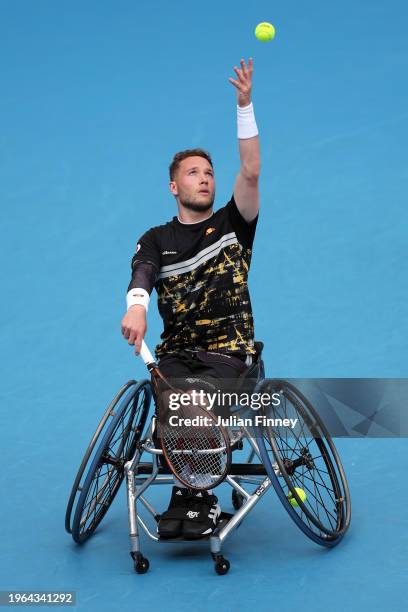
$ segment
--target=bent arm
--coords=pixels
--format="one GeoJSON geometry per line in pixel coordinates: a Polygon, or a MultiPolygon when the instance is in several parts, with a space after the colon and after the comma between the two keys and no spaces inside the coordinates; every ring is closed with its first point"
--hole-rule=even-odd
{"type": "Polygon", "coordinates": [[[126,298],[127,304],[127,311],[121,322],[121,329],[123,337],[128,340],[128,344],[135,346],[135,353],[139,355],[142,343],[147,330],[147,313],[150,296],[152,291],[158,274],[157,269],[153,264],[141,261],[137,261],[137,255],[132,259],[132,277],[128,286],[128,290],[126,298]]]}
{"type": "Polygon", "coordinates": [[[151,292],[152,292],[157,276],[157,270],[152,264],[143,262],[132,262],[132,277],[128,286],[127,299],[127,304],[128,310],[132,305],[139,304],[144,305],[147,311],[151,292]]]}

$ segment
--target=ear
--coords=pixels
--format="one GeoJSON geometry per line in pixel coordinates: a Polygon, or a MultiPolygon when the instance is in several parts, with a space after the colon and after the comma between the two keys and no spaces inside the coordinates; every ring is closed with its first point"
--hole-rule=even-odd
{"type": "Polygon", "coordinates": [[[175,196],[179,195],[178,194],[178,191],[177,186],[175,181],[170,181],[169,186],[171,193],[175,196]]]}

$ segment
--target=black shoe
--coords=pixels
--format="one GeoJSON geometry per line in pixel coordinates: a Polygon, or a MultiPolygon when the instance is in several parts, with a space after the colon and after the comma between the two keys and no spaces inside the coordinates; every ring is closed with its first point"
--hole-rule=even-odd
{"type": "Polygon", "coordinates": [[[188,499],[188,508],[185,512],[185,517],[182,528],[182,534],[185,539],[197,539],[211,534],[215,529],[219,517],[221,513],[221,509],[216,496],[204,490],[190,495],[188,499]]]}
{"type": "Polygon", "coordinates": [[[188,491],[187,489],[173,486],[171,499],[169,505],[168,510],[162,514],[157,527],[158,534],[163,538],[175,538],[181,535],[182,529],[182,522],[188,509],[187,505],[188,491]]]}

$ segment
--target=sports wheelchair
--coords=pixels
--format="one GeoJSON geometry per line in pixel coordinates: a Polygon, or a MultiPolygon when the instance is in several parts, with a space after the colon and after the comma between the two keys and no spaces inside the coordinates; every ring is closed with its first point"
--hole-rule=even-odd
{"type": "MultiPolygon", "coordinates": [[[[230,563],[221,553],[222,543],[242,522],[256,504],[273,488],[291,518],[309,539],[325,547],[334,547],[341,541],[350,524],[351,510],[349,489],[340,459],[329,433],[316,410],[297,388],[287,381],[275,379],[266,379],[262,357],[263,343],[256,342],[257,357],[242,377],[252,382],[254,392],[273,394],[280,400],[271,411],[276,418],[297,419],[297,428],[292,430],[268,424],[272,419],[266,419],[266,425],[255,427],[238,426],[227,429],[231,451],[247,452],[246,462],[230,461],[224,480],[232,489],[231,498],[234,513],[222,512],[214,532],[199,539],[209,541],[216,574],[223,575],[229,571],[230,563]]],[[[73,485],[66,510],[65,527],[76,543],[82,544],[92,535],[104,517],[126,476],[130,545],[130,552],[136,573],[143,574],[149,569],[149,562],[141,552],[139,527],[154,541],[175,542],[183,538],[161,540],[156,530],[161,515],[145,497],[151,485],[173,484],[173,477],[155,437],[158,417],[152,382],[147,379],[139,382],[131,380],[122,387],[107,408],[87,448],[73,485]],[[138,504],[144,507],[150,517],[148,522],[138,511],[138,504]]],[[[233,414],[242,414],[241,406],[236,405],[233,414]]],[[[149,360],[141,352],[147,366],[149,360]]]]}

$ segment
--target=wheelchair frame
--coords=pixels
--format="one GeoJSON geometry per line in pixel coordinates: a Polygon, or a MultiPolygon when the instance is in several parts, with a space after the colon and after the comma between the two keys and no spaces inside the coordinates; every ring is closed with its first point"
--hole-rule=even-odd
{"type": "MultiPolygon", "coordinates": [[[[65,527],[77,543],[82,543],[94,532],[111,504],[124,476],[126,480],[130,549],[136,573],[143,574],[149,569],[149,562],[141,552],[139,526],[153,541],[169,543],[184,542],[185,538],[163,539],[147,524],[136,508],[139,501],[154,520],[156,527],[161,516],[144,495],[151,485],[173,484],[173,476],[169,467],[160,461],[163,451],[155,445],[154,435],[157,419],[156,408],[151,418],[146,434],[143,436],[152,396],[152,382],[145,380],[138,383],[130,381],[124,385],[108,407],[88,447],[73,485],[66,512],[65,527]],[[93,484],[92,492],[97,489],[97,495],[87,504],[88,494],[93,484]],[[86,478],[82,480],[87,463],[91,463],[86,478]],[[72,509],[79,494],[73,520],[71,524],[72,509]],[[131,410],[124,430],[123,425],[130,406],[131,410]],[[122,424],[122,434],[117,437],[118,426],[122,424]],[[102,487],[98,490],[98,479],[103,477],[102,487]],[[101,435],[102,439],[94,454],[96,443],[101,435]],[[141,461],[145,453],[151,461],[141,461]],[[92,515],[91,525],[87,526],[88,519],[92,515]],[[107,473],[100,473],[107,467],[107,473]]],[[[274,461],[269,458],[264,432],[255,434],[243,425],[229,429],[231,451],[243,448],[246,439],[251,449],[245,463],[232,463],[225,480],[232,488],[232,498],[235,514],[222,512],[214,532],[193,542],[209,540],[215,571],[221,575],[229,572],[230,564],[221,551],[223,543],[239,526],[252,509],[272,486],[294,522],[310,539],[327,548],[338,545],[350,525],[350,497],[346,479],[338,454],[327,430],[313,407],[297,389],[285,381],[265,379],[264,366],[261,357],[262,345],[259,343],[258,359],[247,372],[254,381],[254,392],[258,391],[267,381],[284,396],[289,398],[311,432],[312,439],[317,445],[333,487],[329,502],[334,504],[337,518],[335,528],[329,519],[330,527],[323,526],[320,520],[315,521],[296,491],[296,469],[304,466],[319,473],[319,468],[313,467],[314,457],[309,454],[309,444],[305,438],[306,448],[297,449],[296,461],[284,456],[289,452],[281,453],[272,432],[268,431],[266,438],[271,447],[274,461]],[[299,503],[290,503],[284,485],[299,503]],[[254,489],[248,492],[242,484],[252,485],[254,489]],[[252,463],[256,456],[261,463],[252,463]]],[[[144,344],[142,355],[146,364],[151,363],[151,354],[144,344]]]]}
{"type": "MultiPolygon", "coordinates": [[[[161,516],[150,503],[144,498],[143,494],[150,485],[173,484],[173,477],[170,470],[159,465],[158,456],[163,455],[163,451],[155,447],[153,440],[153,434],[155,427],[156,416],[154,414],[145,440],[141,442],[140,447],[132,459],[125,464],[125,469],[127,485],[127,497],[129,520],[130,553],[135,562],[135,568],[138,573],[144,573],[149,567],[141,552],[138,524],[151,539],[158,542],[172,543],[186,541],[182,538],[170,539],[162,539],[152,531],[137,512],[138,499],[157,522],[161,516]],[[152,460],[151,464],[139,462],[144,452],[150,453],[152,460]],[[147,473],[146,477],[141,476],[143,472],[147,473]]],[[[231,464],[231,470],[225,480],[243,500],[240,508],[233,515],[223,512],[216,528],[212,535],[203,537],[198,540],[210,540],[210,550],[215,563],[215,569],[218,574],[226,574],[230,566],[229,561],[222,556],[221,551],[222,544],[233,531],[238,528],[245,517],[267,491],[272,484],[262,464],[250,464],[256,454],[260,459],[259,449],[255,441],[244,427],[240,427],[230,441],[232,446],[239,448],[245,435],[252,449],[245,464],[231,464]],[[242,487],[242,483],[257,485],[253,492],[249,493],[242,487]]]]}

